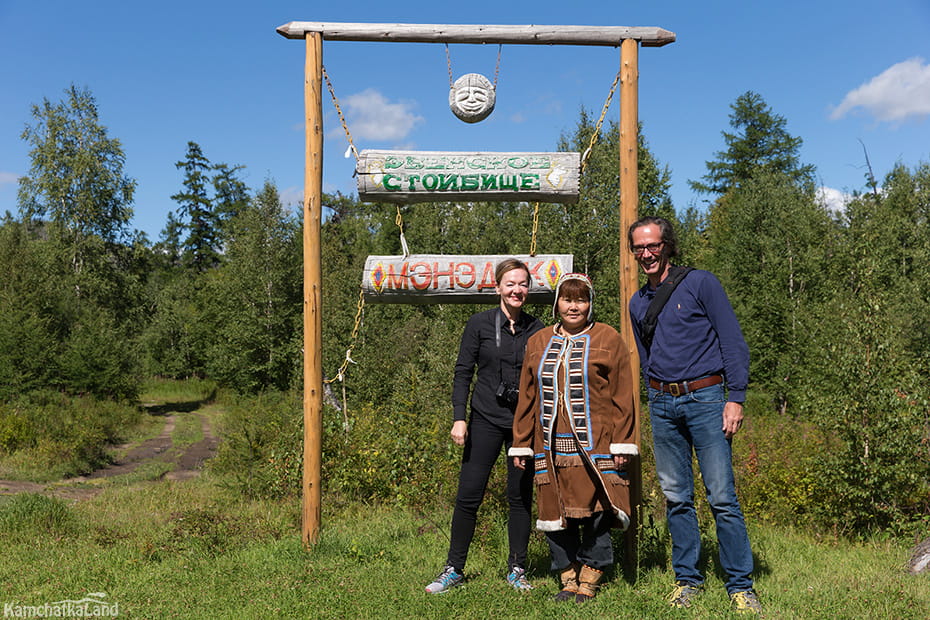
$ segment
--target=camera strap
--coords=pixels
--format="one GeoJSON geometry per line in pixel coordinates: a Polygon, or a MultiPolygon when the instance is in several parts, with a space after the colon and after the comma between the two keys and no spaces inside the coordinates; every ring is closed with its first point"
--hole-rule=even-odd
{"type": "MultiPolygon", "coordinates": [[[[502,367],[502,357],[500,353],[501,343],[501,325],[502,327],[501,319],[502,311],[498,310],[495,314],[495,332],[496,346],[498,350],[498,366],[499,364],[498,372],[500,381],[504,382],[502,367]]],[[[517,347],[516,346],[516,333],[514,333],[515,343],[512,353],[514,357],[514,366],[516,366],[517,347]]],[[[516,332],[516,324],[514,324],[514,332],[516,332]]]]}
{"type": "Polygon", "coordinates": [[[693,267],[686,267],[672,266],[666,279],[657,288],[656,293],[647,309],[641,324],[641,341],[648,356],[650,351],[658,320],[658,316],[678,284],[692,271],[693,267]]]}

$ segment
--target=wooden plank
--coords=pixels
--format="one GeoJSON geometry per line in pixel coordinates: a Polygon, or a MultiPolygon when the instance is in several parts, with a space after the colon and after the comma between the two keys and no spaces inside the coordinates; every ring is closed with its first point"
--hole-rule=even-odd
{"type": "MultiPolygon", "coordinates": [[[[466,256],[454,255],[411,255],[407,256],[368,256],[361,281],[366,302],[381,303],[431,304],[436,303],[495,303],[496,296],[494,271],[499,262],[512,256],[499,255],[466,256]]],[[[521,256],[513,256],[524,261],[530,269],[531,283],[528,299],[529,303],[552,303],[556,283],[560,275],[572,271],[573,255],[553,255],[521,256]]]]}
{"type": "Polygon", "coordinates": [[[620,46],[624,40],[632,39],[647,47],[660,47],[676,41],[676,33],[657,27],[546,25],[501,25],[358,23],[333,23],[293,21],[278,27],[277,32],[286,38],[301,39],[309,32],[320,33],[324,40],[494,44],[584,45],[591,46],[620,46]]]}
{"type": "Polygon", "coordinates": [[[505,153],[362,150],[356,164],[357,187],[360,201],[397,203],[463,201],[533,201],[567,203],[577,202],[579,194],[580,154],[567,152],[543,153],[505,153]]]}

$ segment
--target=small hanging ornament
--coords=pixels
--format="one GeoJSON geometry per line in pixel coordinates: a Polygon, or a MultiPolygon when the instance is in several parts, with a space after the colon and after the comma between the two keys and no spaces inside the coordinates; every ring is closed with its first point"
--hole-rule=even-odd
{"type": "Polygon", "coordinates": [[[458,78],[454,83],[449,94],[449,104],[452,111],[458,118],[467,123],[475,123],[483,120],[489,116],[495,107],[496,99],[496,89],[486,77],[477,73],[469,73],[458,78]]]}
{"type": "Polygon", "coordinates": [[[463,121],[469,123],[475,123],[483,120],[489,116],[494,109],[496,101],[496,88],[500,64],[501,47],[499,46],[496,71],[493,85],[484,75],[476,73],[470,73],[463,75],[453,82],[452,75],[451,58],[449,54],[448,44],[446,44],[446,51],[450,82],[449,103],[450,108],[454,115],[463,121]]]}

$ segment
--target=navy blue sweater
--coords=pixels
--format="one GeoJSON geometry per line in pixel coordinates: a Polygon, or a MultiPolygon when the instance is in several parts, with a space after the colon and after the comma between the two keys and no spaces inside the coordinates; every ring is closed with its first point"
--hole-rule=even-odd
{"type": "Polygon", "coordinates": [[[728,388],[728,401],[744,403],[749,373],[749,350],[732,307],[720,282],[711,272],[694,269],[677,287],[660,313],[650,353],[647,357],[641,339],[641,324],[648,307],[656,292],[648,283],[633,295],[629,306],[633,329],[644,376],[666,383],[693,380],[710,374],[723,374],[728,388]]]}

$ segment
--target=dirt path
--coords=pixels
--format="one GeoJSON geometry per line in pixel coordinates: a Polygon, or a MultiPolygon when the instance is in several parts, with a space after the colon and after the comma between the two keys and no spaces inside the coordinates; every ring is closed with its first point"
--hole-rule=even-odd
{"type": "Polygon", "coordinates": [[[203,439],[180,450],[173,449],[172,434],[175,428],[177,413],[165,415],[165,424],[160,435],[131,447],[127,445],[117,446],[117,450],[125,453],[118,460],[105,468],[93,472],[87,475],[48,483],[0,480],[0,495],[24,492],[43,493],[67,499],[87,499],[100,493],[104,487],[96,481],[130,473],[142,465],[149,463],[171,463],[174,467],[161,478],[169,480],[184,480],[199,476],[204,462],[215,455],[220,440],[214,435],[207,415],[194,411],[183,414],[196,416],[200,421],[203,439]]]}

